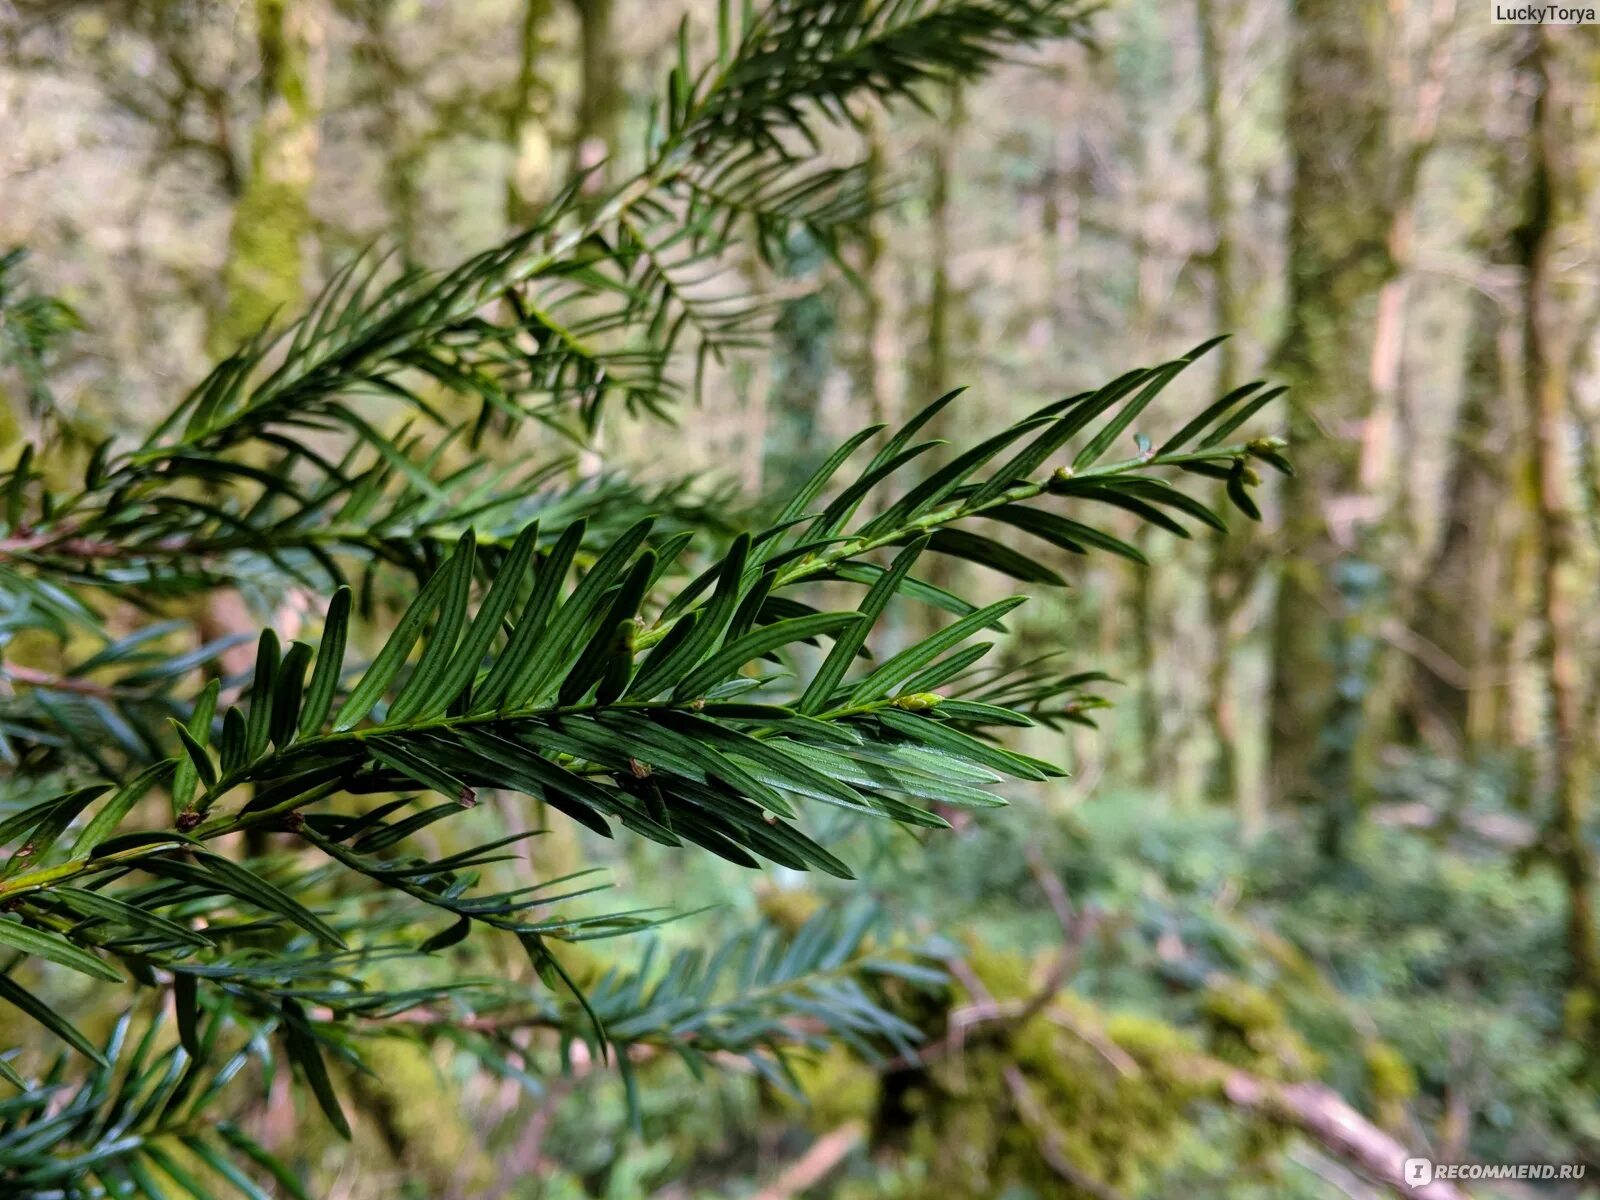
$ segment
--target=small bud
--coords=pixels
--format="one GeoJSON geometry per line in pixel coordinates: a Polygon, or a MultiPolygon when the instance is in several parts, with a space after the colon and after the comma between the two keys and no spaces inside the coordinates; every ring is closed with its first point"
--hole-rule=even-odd
{"type": "Polygon", "coordinates": [[[178,815],[176,823],[177,829],[181,832],[187,832],[197,827],[202,819],[201,814],[193,809],[186,809],[178,815]]]}
{"type": "Polygon", "coordinates": [[[630,757],[628,761],[629,768],[631,772],[636,779],[645,779],[651,776],[652,770],[649,765],[634,758],[630,757]]]}
{"type": "Polygon", "coordinates": [[[460,789],[457,797],[457,801],[460,806],[465,809],[470,809],[475,807],[478,801],[475,790],[470,787],[464,786],[460,789]]]}
{"type": "Polygon", "coordinates": [[[1074,470],[1069,466],[1063,466],[1057,468],[1046,482],[1046,490],[1055,493],[1066,490],[1074,479],[1074,470]]]}
{"type": "Polygon", "coordinates": [[[907,711],[921,711],[935,707],[943,701],[944,697],[938,693],[926,692],[896,697],[893,703],[894,707],[907,711]]]}

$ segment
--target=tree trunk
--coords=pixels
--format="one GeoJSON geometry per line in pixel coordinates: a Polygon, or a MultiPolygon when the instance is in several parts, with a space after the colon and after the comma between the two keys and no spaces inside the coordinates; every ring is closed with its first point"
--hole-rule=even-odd
{"type": "MultiPolygon", "coordinates": [[[[956,169],[956,155],[966,116],[965,100],[958,86],[947,92],[946,120],[934,134],[928,196],[928,260],[929,286],[926,315],[924,352],[915,374],[916,386],[908,407],[912,413],[955,387],[952,365],[952,323],[957,307],[951,276],[951,261],[953,254],[953,207],[951,189],[956,169]]],[[[954,588],[963,570],[954,559],[935,555],[926,564],[926,577],[939,587],[954,588]]],[[[924,430],[924,436],[950,437],[959,405],[943,410],[924,430]]],[[[945,620],[930,609],[923,615],[938,625],[945,620]]]]}
{"type": "Polygon", "coordinates": [[[794,235],[784,250],[782,273],[793,282],[808,281],[809,285],[796,297],[783,302],[773,328],[771,382],[766,407],[766,422],[761,484],[767,495],[789,496],[804,483],[828,453],[830,439],[822,424],[822,399],[833,369],[836,322],[834,288],[817,286],[828,264],[823,249],[804,233],[794,235]]]}
{"type": "MultiPolygon", "coordinates": [[[[1232,205],[1227,168],[1227,129],[1223,113],[1222,82],[1226,73],[1223,20],[1218,0],[1195,0],[1200,49],[1202,104],[1205,134],[1202,155],[1206,184],[1207,215],[1213,240],[1209,261],[1211,284],[1211,316],[1216,332],[1232,335],[1216,351],[1214,389],[1221,396],[1238,385],[1239,352],[1236,340],[1244,323],[1236,287],[1232,205]]],[[[1231,532],[1213,538],[1205,569],[1206,627],[1212,639],[1206,670],[1203,705],[1211,743],[1211,759],[1205,791],[1212,800],[1237,803],[1246,832],[1256,832],[1262,821],[1239,775],[1232,669],[1232,623],[1248,595],[1250,581],[1241,538],[1231,532]]]]}
{"type": "MultiPolygon", "coordinates": [[[[1117,605],[1105,614],[1113,623],[1128,622],[1120,631],[1131,635],[1137,715],[1136,776],[1143,787],[1153,790],[1164,784],[1175,790],[1170,751],[1174,738],[1173,722],[1163,689],[1163,629],[1157,628],[1166,612],[1158,594],[1155,571],[1143,564],[1118,561],[1110,566],[1125,577],[1130,599],[1126,610],[1117,605]]],[[[1153,208],[1149,192],[1158,173],[1151,150],[1153,114],[1135,97],[1129,105],[1133,138],[1128,155],[1136,171],[1131,207],[1131,263],[1134,274],[1132,307],[1128,317],[1130,341],[1140,355],[1149,355],[1156,337],[1160,299],[1156,287],[1161,272],[1148,218],[1153,208]]],[[[1142,524],[1133,535],[1134,543],[1148,555],[1152,548],[1151,527],[1142,524]]]]}
{"type": "Polygon", "coordinates": [[[402,19],[400,11],[386,0],[375,0],[354,10],[364,30],[360,54],[369,72],[382,154],[382,189],[392,238],[405,266],[419,265],[421,213],[418,173],[424,153],[421,141],[410,130],[406,116],[405,93],[412,84],[395,42],[402,19]]]}
{"type": "Polygon", "coordinates": [[[925,355],[922,369],[921,394],[914,402],[914,408],[930,402],[951,388],[950,349],[952,297],[950,262],[952,253],[951,204],[950,192],[957,141],[965,116],[965,107],[959,89],[951,89],[948,99],[948,120],[935,137],[928,202],[930,247],[930,282],[927,314],[925,355]]]}
{"type": "MultiPolygon", "coordinates": [[[[324,13],[318,0],[256,0],[257,33],[261,60],[261,112],[252,135],[251,168],[236,201],[224,274],[225,298],[208,331],[208,349],[218,357],[232,352],[275,317],[293,315],[303,297],[304,244],[310,231],[309,198],[319,140],[317,122],[322,90],[324,13]]],[[[255,629],[255,622],[237,591],[220,591],[205,600],[195,622],[206,641],[255,629]]],[[[245,838],[246,854],[257,855],[266,851],[266,834],[253,828],[245,838]]],[[[242,650],[228,669],[235,672],[253,661],[242,650]]]]}
{"type": "Polygon", "coordinates": [[[550,145],[543,112],[546,95],[538,75],[539,58],[543,49],[544,28],[550,15],[550,0],[524,0],[518,34],[518,69],[505,115],[505,139],[510,161],[506,183],[506,224],[512,228],[521,228],[532,221],[547,185],[550,163],[550,145]]]}
{"type": "Polygon", "coordinates": [[[1539,667],[1546,696],[1552,817],[1552,853],[1568,892],[1572,1016],[1576,1031],[1588,1040],[1600,1029],[1600,937],[1595,922],[1594,857],[1586,839],[1589,782],[1580,675],[1583,669],[1573,572],[1576,548],[1574,523],[1568,495],[1571,465],[1567,460],[1570,372],[1573,360],[1573,280],[1559,276],[1553,259],[1564,236],[1583,216],[1584,182],[1577,161],[1575,112],[1593,78],[1574,61],[1583,54],[1575,46],[1557,45],[1577,30],[1534,28],[1528,64],[1536,88],[1529,153],[1530,174],[1524,224],[1517,234],[1524,272],[1523,351],[1529,441],[1526,487],[1535,527],[1539,667]]]}
{"type": "Polygon", "coordinates": [[[581,169],[597,167],[614,151],[621,106],[615,40],[612,30],[613,0],[574,0],[579,19],[580,88],[573,137],[574,162],[581,169]]]}
{"type": "Polygon", "coordinates": [[[256,13],[261,61],[262,110],[252,137],[251,170],[235,208],[224,277],[226,295],[223,309],[211,327],[209,341],[213,354],[227,354],[281,311],[296,310],[303,296],[303,244],[310,230],[309,198],[318,146],[317,120],[322,88],[322,42],[324,17],[317,0],[256,0],[256,13]]]}
{"type": "MultiPolygon", "coordinates": [[[[1410,725],[1435,745],[1459,744],[1470,760],[1510,742],[1516,634],[1533,604],[1519,593],[1519,544],[1526,541],[1529,522],[1517,499],[1522,381],[1518,295],[1497,280],[1520,273],[1513,227],[1519,220],[1533,105],[1527,100],[1506,124],[1510,134],[1496,140],[1486,174],[1489,218],[1477,237],[1485,276],[1475,292],[1465,347],[1461,404],[1456,416],[1442,500],[1437,548],[1421,570],[1412,598],[1410,625],[1421,653],[1413,653],[1403,709],[1410,725]]],[[[1514,77],[1502,86],[1506,95],[1526,98],[1529,88],[1514,77]]],[[[1497,59],[1512,60],[1515,48],[1508,39],[1495,47],[1497,59]]]]}
{"type": "Polygon", "coordinates": [[[1288,132],[1294,169],[1289,232],[1288,324],[1277,357],[1277,370],[1292,387],[1289,432],[1299,471],[1282,492],[1285,547],[1274,626],[1270,762],[1272,790],[1277,798],[1313,801],[1324,815],[1324,848],[1336,851],[1353,820],[1361,695],[1365,691],[1374,581],[1372,568],[1358,559],[1359,538],[1373,515],[1360,494],[1359,465],[1362,425],[1372,412],[1370,364],[1376,300],[1391,269],[1385,196],[1389,176],[1388,27],[1383,0],[1297,0],[1293,12],[1293,46],[1288,105],[1288,132]]]}
{"type": "MultiPolygon", "coordinates": [[[[899,417],[893,384],[894,338],[888,308],[889,281],[886,276],[888,265],[884,215],[874,214],[867,219],[862,242],[861,264],[863,344],[860,357],[860,386],[868,404],[871,423],[893,424],[899,417]]],[[[871,111],[866,117],[867,130],[865,166],[869,193],[875,194],[886,186],[885,151],[881,115],[871,111]]]]}
{"type": "MultiPolygon", "coordinates": [[[[1416,459],[1414,413],[1406,390],[1406,357],[1416,249],[1416,210],[1422,175],[1436,143],[1456,25],[1456,0],[1430,0],[1422,73],[1414,71],[1412,48],[1397,35],[1391,58],[1391,90],[1407,111],[1403,135],[1396,146],[1388,234],[1392,271],[1379,294],[1369,368],[1373,409],[1364,426],[1359,475],[1362,491],[1381,515],[1374,522],[1374,547],[1388,574],[1388,606],[1396,629],[1409,630],[1417,605],[1417,592],[1423,581],[1411,463],[1416,459]]],[[[1358,754],[1362,761],[1372,760],[1391,739],[1410,672],[1410,659],[1386,646],[1363,706],[1358,754]]],[[[1392,27],[1403,31],[1411,0],[1388,0],[1392,27]]]]}
{"type": "Polygon", "coordinates": [[[1514,427],[1509,406],[1519,394],[1519,381],[1507,366],[1510,315],[1496,298],[1477,295],[1467,340],[1463,399],[1455,422],[1453,454],[1446,480],[1439,543],[1420,579],[1411,624],[1419,643],[1435,653],[1413,655],[1409,703],[1410,724],[1431,741],[1458,740],[1470,756],[1505,738],[1505,694],[1510,681],[1510,635],[1520,614],[1510,610],[1512,555],[1519,515],[1515,512],[1514,427]]]}

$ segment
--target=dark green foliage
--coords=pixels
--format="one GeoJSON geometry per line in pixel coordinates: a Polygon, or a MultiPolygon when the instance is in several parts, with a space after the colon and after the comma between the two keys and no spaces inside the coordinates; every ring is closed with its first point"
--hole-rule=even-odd
{"type": "MultiPolygon", "coordinates": [[[[66,1059],[58,1059],[33,1089],[0,1103],[5,1125],[0,1133],[0,1176],[12,1196],[99,1194],[162,1196],[170,1179],[195,1197],[267,1195],[251,1176],[274,1182],[286,1197],[306,1196],[288,1169],[237,1126],[210,1113],[228,1083],[244,1069],[264,1062],[260,1045],[224,1048],[226,1022],[214,1016],[197,1029],[190,1026],[184,1047],[172,1043],[170,1028],[160,1015],[142,1021],[129,1012],[119,1020],[107,1042],[93,1052],[100,1066],[72,1082],[66,1072],[66,1059]]],[[[180,1011],[179,1024],[192,1019],[180,1011]]]]}
{"type": "Polygon", "coordinates": [[[918,1033],[878,997],[881,981],[932,982],[937,970],[877,931],[866,909],[821,915],[792,935],[744,934],[715,952],[591,976],[573,964],[574,944],[648,929],[673,915],[653,910],[580,915],[570,904],[599,890],[576,875],[505,886],[496,869],[549,813],[609,838],[620,828],[667,846],[849,878],[819,813],[937,831],[948,808],[999,806],[1013,781],[1045,781],[1061,770],[1000,743],[1004,728],[1087,720],[1097,673],[980,666],[1020,596],[979,607],[917,576],[939,554],[979,563],[1025,583],[1063,583],[1039,550],[1138,552],[1094,523],[1109,505],[1179,535],[1222,518],[1165,476],[1211,475],[1249,516],[1249,459],[1280,463],[1272,442],[1232,440],[1261,397],[1226,396],[1158,451],[1134,429],[1153,399],[1208,347],[1041,410],[941,459],[918,435],[953,393],[894,430],[868,429],[835,452],[765,525],[681,485],[651,493],[620,478],[557,486],[558,462],[507,473],[478,448],[482,434],[532,421],[579,438],[610,395],[652,413],[675,397],[678,359],[739,349],[759,330],[760,302],[703,297],[695,288],[742,240],[767,253],[799,230],[828,249],[863,208],[849,172],[814,171],[798,151],[820,123],[856,121],[856,107],[974,76],[1009,48],[1080,30],[1076,0],[781,1],[738,19],[724,10],[717,58],[697,71],[683,54],[652,125],[645,169],[598,202],[572,187],[524,234],[444,275],[390,274],[376,261],[351,264],[298,321],[240,348],[134,447],[101,446],[75,488],[59,490],[27,449],[6,475],[0,582],[7,640],[39,634],[70,646],[65,674],[6,669],[15,690],[0,716],[17,783],[0,818],[1,998],[77,1053],[40,1071],[27,1055],[4,1069],[21,1094],[0,1137],[0,1177],[12,1195],[159,1194],[153,1170],[205,1195],[196,1162],[246,1195],[283,1169],[222,1120],[228,1077],[290,1067],[338,1133],[349,1136],[340,1083],[370,1033],[453,1037],[508,1075],[514,1032],[543,1027],[629,1069],[628,1046],[671,1048],[700,1068],[729,1053],[785,1081],[784,1050],[843,1041],[863,1053],[906,1050],[918,1033]],[[108,597],[150,610],[172,597],[238,585],[275,600],[292,584],[326,595],[321,630],[289,642],[264,629],[247,679],[221,674],[222,642],[178,657],[161,622],[116,638],[103,620],[108,597]],[[127,1019],[103,1048],[38,986],[56,968],[173,997],[174,1029],[151,1021],[130,1048],[127,1019]],[[472,936],[497,938],[525,958],[548,992],[445,969],[472,936]],[[944,622],[879,662],[868,651],[890,606],[933,608],[944,622]],[[521,833],[490,826],[471,811],[489,790],[528,815],[521,833]],[[374,401],[411,406],[420,430],[382,434],[374,401]],[[434,827],[447,820],[467,847],[441,850],[434,827]],[[398,587],[408,603],[390,627],[379,611],[398,587]]]}

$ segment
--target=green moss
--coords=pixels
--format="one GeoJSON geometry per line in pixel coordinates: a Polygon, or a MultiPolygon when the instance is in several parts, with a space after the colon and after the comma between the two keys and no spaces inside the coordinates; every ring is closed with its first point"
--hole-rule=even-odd
{"type": "Polygon", "coordinates": [[[302,244],[310,230],[308,196],[314,175],[317,138],[311,51],[315,30],[309,16],[287,0],[258,0],[256,11],[263,70],[263,108],[252,137],[252,171],[236,205],[225,272],[226,307],[211,329],[211,351],[223,355],[257,332],[278,313],[298,307],[302,297],[302,244]]]}
{"type": "Polygon", "coordinates": [[[843,1048],[835,1046],[819,1057],[793,1061],[792,1066],[806,1102],[803,1107],[793,1104],[808,1126],[820,1133],[834,1129],[852,1119],[870,1123],[878,1109],[881,1097],[879,1073],[843,1048]]]}
{"type": "Polygon", "coordinates": [[[821,909],[822,901],[815,891],[804,888],[764,886],[757,891],[757,906],[763,917],[778,929],[787,934],[794,934],[821,909]]]}
{"type": "Polygon", "coordinates": [[[249,337],[279,313],[297,306],[302,296],[302,241],[309,229],[309,216],[304,189],[292,184],[259,179],[246,189],[236,208],[229,257],[224,276],[228,298],[226,310],[213,329],[214,349],[223,353],[249,337]]]}
{"type": "MultiPolygon", "coordinates": [[[[1064,993],[1018,1028],[994,1023],[973,1029],[962,1051],[939,1058],[903,1101],[911,1122],[908,1148],[913,1158],[925,1158],[942,1196],[988,1198],[1015,1187],[1040,1195],[1075,1197],[1083,1193],[1071,1186],[1040,1151],[1044,1143],[1082,1175],[1119,1190],[1136,1192],[1159,1177],[1192,1129],[1193,1104],[1211,1094],[1216,1086],[1193,1037],[1162,1021],[1130,1013],[1104,1014],[1093,1004],[1064,993]],[[1020,1103],[1007,1067],[1014,1067],[1030,1102],[1020,1103]]],[[[975,948],[971,965],[996,1002],[1018,1001],[1034,994],[1033,968],[1023,957],[975,948]]]]}
{"type": "Polygon", "coordinates": [[[1417,1078],[1409,1062],[1395,1047],[1384,1041],[1372,1041],[1365,1046],[1363,1055],[1369,1086],[1374,1097],[1380,1102],[1409,1100],[1416,1095],[1418,1088],[1417,1078]]]}
{"type": "Polygon", "coordinates": [[[493,1161],[481,1153],[480,1137],[462,1118],[462,1104],[421,1044],[401,1039],[378,1039],[363,1048],[363,1057],[373,1074],[355,1077],[354,1088],[364,1110],[371,1114],[389,1152],[405,1160],[408,1175],[426,1181],[428,1194],[438,1194],[445,1190],[474,1192],[491,1184],[495,1177],[493,1161]]]}
{"type": "Polygon", "coordinates": [[[1302,1036],[1292,1027],[1281,1003],[1265,990],[1238,979],[1218,977],[1210,981],[1200,999],[1200,1015],[1212,1053],[1224,1061],[1274,1079],[1303,1079],[1315,1073],[1319,1058],[1302,1036]]]}
{"type": "Polygon", "coordinates": [[[1401,1052],[1388,1042],[1374,1039],[1363,1045],[1362,1056],[1372,1110],[1381,1126],[1397,1130],[1405,1124],[1408,1103],[1416,1096],[1418,1089],[1417,1077],[1409,1062],[1401,1052]]]}

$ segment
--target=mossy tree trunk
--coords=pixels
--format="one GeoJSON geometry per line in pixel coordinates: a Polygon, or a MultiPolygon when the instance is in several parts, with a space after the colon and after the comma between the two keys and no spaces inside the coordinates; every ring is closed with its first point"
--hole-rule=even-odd
{"type": "MultiPolygon", "coordinates": [[[[1239,374],[1238,336],[1243,332],[1244,317],[1237,287],[1227,137],[1222,88],[1227,74],[1225,0],[1196,0],[1196,18],[1199,36],[1204,137],[1202,158],[1206,187],[1206,207],[1213,240],[1209,258],[1212,322],[1218,331],[1232,336],[1216,350],[1214,389],[1221,396],[1237,385],[1239,374]]],[[[1248,791],[1240,786],[1237,745],[1238,731],[1233,691],[1232,624],[1249,591],[1250,578],[1241,537],[1231,533],[1213,539],[1205,570],[1206,625],[1212,639],[1206,670],[1203,706],[1211,744],[1211,761],[1205,790],[1212,800],[1237,802],[1245,828],[1253,831],[1261,824],[1248,791]]]]}
{"type": "Polygon", "coordinates": [[[837,324],[835,288],[819,284],[828,265],[825,253],[808,235],[796,234],[785,249],[780,273],[802,293],[783,303],[774,324],[770,390],[767,398],[761,486],[771,495],[789,495],[802,485],[830,450],[830,433],[823,427],[822,402],[834,365],[834,343],[837,324]]]}
{"type": "Polygon", "coordinates": [[[506,184],[506,223],[514,229],[531,223],[547,185],[551,156],[547,125],[548,90],[538,74],[551,12],[551,0],[524,0],[518,27],[518,69],[505,112],[505,138],[510,160],[506,184]]]}
{"type": "Polygon", "coordinates": [[[309,200],[317,152],[324,15],[317,0],[257,0],[255,7],[261,62],[261,112],[252,137],[251,168],[235,207],[224,274],[226,297],[209,337],[213,353],[225,354],[280,312],[297,309],[303,296],[303,248],[311,226],[309,200]]]}
{"type": "MultiPolygon", "coordinates": [[[[1496,288],[1488,284],[1475,290],[1464,351],[1463,388],[1444,486],[1437,547],[1418,578],[1409,625],[1417,636],[1404,708],[1409,724],[1435,746],[1459,741],[1470,759],[1513,741],[1510,698],[1517,630],[1531,604],[1519,585],[1516,558],[1530,521],[1516,499],[1521,393],[1519,303],[1510,286],[1496,288]]],[[[1479,235],[1482,256],[1494,277],[1516,275],[1518,248],[1513,242],[1530,110],[1516,115],[1516,134],[1497,145],[1487,171],[1489,221],[1479,235]]],[[[1527,89],[1513,81],[1507,93],[1525,97],[1527,89]]]]}
{"type": "MultiPolygon", "coordinates": [[[[959,87],[952,87],[945,95],[944,122],[933,135],[927,197],[928,242],[926,272],[928,280],[923,352],[914,373],[915,390],[907,409],[913,412],[955,387],[952,344],[960,308],[952,279],[955,209],[953,191],[959,149],[967,115],[966,101],[959,87]]],[[[927,577],[939,587],[954,587],[960,568],[951,557],[940,556],[928,566],[927,577]]],[[[959,403],[941,412],[924,430],[924,436],[950,437],[953,421],[958,421],[959,403]]]]}
{"type": "Polygon", "coordinates": [[[1456,420],[1454,452],[1446,480],[1439,544],[1419,582],[1412,625],[1423,653],[1413,655],[1409,721],[1435,745],[1459,738],[1470,756],[1508,737],[1505,694],[1511,672],[1511,635],[1518,616],[1505,601],[1514,593],[1511,562],[1521,518],[1514,505],[1513,423],[1509,409],[1519,392],[1514,372],[1507,369],[1509,315],[1497,298],[1478,294],[1474,303],[1466,350],[1463,399],[1456,420]]]}
{"type": "MultiPolygon", "coordinates": [[[[872,422],[889,424],[898,421],[899,415],[893,383],[894,337],[889,311],[889,268],[885,217],[880,213],[867,218],[863,232],[859,274],[862,281],[862,341],[858,379],[872,422]]],[[[882,115],[876,112],[866,114],[866,168],[869,192],[876,193],[887,186],[882,115]]]]}
{"type": "MultiPolygon", "coordinates": [[[[317,0],[257,0],[255,10],[260,58],[260,113],[252,135],[250,168],[235,205],[223,278],[225,297],[208,330],[209,351],[217,357],[230,353],[274,318],[297,311],[303,298],[304,250],[311,226],[309,202],[318,145],[318,115],[322,86],[324,15],[317,0]]],[[[221,591],[208,598],[195,621],[202,643],[255,629],[255,621],[238,591],[221,591]]],[[[221,656],[230,674],[246,670],[254,657],[243,644],[221,656]]],[[[266,850],[265,835],[252,830],[247,836],[247,852],[258,855],[266,850]]]]}
{"type": "Polygon", "coordinates": [[[966,114],[965,104],[959,88],[948,92],[945,124],[934,136],[927,203],[929,240],[928,261],[929,287],[926,318],[924,355],[921,365],[920,394],[915,403],[920,406],[943,394],[952,386],[950,341],[953,300],[951,275],[953,208],[951,195],[957,149],[966,114]]]}
{"type": "Polygon", "coordinates": [[[362,36],[357,52],[371,91],[382,152],[382,190],[388,221],[388,232],[403,263],[416,266],[419,259],[419,236],[422,230],[422,210],[418,176],[426,153],[426,140],[413,133],[408,120],[408,92],[416,86],[413,74],[402,58],[400,39],[406,20],[405,9],[386,0],[370,0],[351,11],[360,24],[362,36]]]}
{"type": "Polygon", "coordinates": [[[1273,634],[1273,679],[1270,703],[1270,780],[1274,799],[1311,801],[1324,813],[1325,848],[1336,851],[1354,818],[1355,754],[1371,644],[1372,568],[1359,557],[1359,544],[1373,516],[1358,475],[1361,432],[1373,409],[1369,368],[1377,297],[1391,272],[1387,186],[1389,174],[1388,20],[1384,0],[1295,0],[1287,120],[1294,175],[1290,206],[1287,325],[1275,368],[1292,387],[1289,436],[1300,471],[1283,492],[1284,554],[1273,634]]]}
{"type": "Polygon", "coordinates": [[[1576,327],[1574,317],[1577,283],[1571,271],[1561,272],[1555,259],[1579,233],[1584,220],[1589,183],[1580,158],[1578,112],[1590,96],[1599,59],[1590,31],[1538,27],[1531,32],[1528,63],[1535,90],[1529,154],[1530,176],[1523,224],[1517,235],[1523,274],[1523,362],[1528,440],[1526,490],[1535,528],[1539,667],[1545,697],[1549,781],[1552,801],[1551,852],[1568,892],[1572,1027],[1591,1047],[1600,1025],[1600,940],[1595,911],[1595,857],[1587,838],[1590,780],[1581,673],[1587,669],[1580,640],[1576,531],[1570,499],[1570,398],[1576,327]]]}
{"type": "MultiPolygon", "coordinates": [[[[1416,611],[1424,561],[1413,549],[1423,541],[1412,463],[1417,460],[1416,408],[1407,385],[1417,245],[1417,208],[1422,178],[1436,145],[1455,42],[1458,0],[1429,0],[1421,57],[1398,31],[1404,28],[1411,0],[1388,0],[1395,36],[1391,50],[1390,78],[1397,116],[1389,205],[1388,245],[1393,267],[1379,294],[1369,370],[1372,386],[1372,412],[1363,427],[1360,479],[1363,494],[1378,506],[1373,538],[1376,555],[1386,565],[1386,601],[1394,629],[1410,629],[1416,611]]],[[[1386,646],[1363,704],[1358,755],[1363,762],[1372,760],[1392,741],[1410,670],[1408,658],[1386,646]]]]}
{"type": "Polygon", "coordinates": [[[573,0],[579,19],[579,58],[581,75],[572,142],[575,163],[582,168],[597,166],[615,149],[621,102],[615,39],[613,32],[613,0],[573,0]]]}

